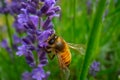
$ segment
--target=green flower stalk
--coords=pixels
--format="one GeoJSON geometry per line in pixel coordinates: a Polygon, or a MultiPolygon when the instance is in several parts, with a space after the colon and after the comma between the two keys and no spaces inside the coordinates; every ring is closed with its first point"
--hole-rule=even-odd
{"type": "Polygon", "coordinates": [[[102,21],[103,12],[105,8],[105,6],[106,0],[100,0],[98,4],[98,8],[97,6],[96,10],[97,8],[93,23],[93,25],[89,39],[87,46],[87,48],[84,60],[82,68],[82,71],[80,76],[80,80],[86,80],[87,74],[89,70],[89,67],[91,63],[93,55],[96,53],[96,50],[98,46],[99,40],[100,35],[102,27],[100,24],[102,21]]]}
{"type": "Polygon", "coordinates": [[[11,48],[13,43],[12,40],[12,32],[11,31],[9,22],[8,17],[10,15],[6,14],[5,15],[5,19],[7,30],[10,43],[11,48]]]}

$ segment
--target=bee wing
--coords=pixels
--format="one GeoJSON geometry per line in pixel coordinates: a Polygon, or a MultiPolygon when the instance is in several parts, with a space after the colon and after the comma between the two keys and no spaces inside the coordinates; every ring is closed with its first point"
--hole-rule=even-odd
{"type": "Polygon", "coordinates": [[[62,75],[65,76],[65,80],[68,80],[70,75],[70,70],[69,69],[64,63],[59,54],[57,54],[58,59],[60,67],[64,74],[62,75]]]}
{"type": "Polygon", "coordinates": [[[77,51],[83,55],[85,54],[85,45],[80,44],[68,43],[66,43],[70,46],[69,47],[77,51]]]}

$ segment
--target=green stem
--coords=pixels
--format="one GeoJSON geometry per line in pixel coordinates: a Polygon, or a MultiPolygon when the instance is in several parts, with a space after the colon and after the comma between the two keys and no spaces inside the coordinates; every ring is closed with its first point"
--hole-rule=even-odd
{"type": "Polygon", "coordinates": [[[94,19],[93,25],[89,39],[87,46],[87,48],[84,60],[82,68],[82,71],[80,76],[80,80],[86,80],[87,74],[89,70],[89,66],[90,66],[93,55],[96,54],[96,50],[98,46],[99,42],[100,33],[102,28],[102,26],[100,26],[100,24],[102,20],[103,10],[104,12],[106,0],[100,0],[97,8],[95,9],[97,9],[96,12],[94,19]]]}
{"type": "Polygon", "coordinates": [[[76,0],[74,0],[73,5],[73,26],[72,27],[73,37],[72,38],[74,42],[74,31],[76,26],[75,21],[76,23],[76,0]]]}
{"type": "Polygon", "coordinates": [[[10,43],[11,48],[13,44],[12,39],[12,33],[10,27],[11,27],[9,23],[8,16],[8,14],[5,14],[5,19],[7,30],[10,43]]]}
{"type": "MultiPolygon", "coordinates": [[[[13,48],[12,47],[13,43],[12,38],[11,25],[10,27],[9,20],[9,14],[5,14],[5,18],[7,30],[10,43],[11,48],[12,48],[13,54],[13,58],[11,58],[12,62],[11,68],[12,66],[13,68],[12,67],[13,71],[12,69],[13,72],[15,70],[18,75],[19,73],[17,65],[18,60],[16,56],[15,57],[15,52],[13,48]],[[15,59],[15,63],[14,61],[15,59]]],[[[18,77],[14,77],[17,79],[18,79],[18,77]]],[[[17,76],[16,73],[15,76],[17,76]]]]}

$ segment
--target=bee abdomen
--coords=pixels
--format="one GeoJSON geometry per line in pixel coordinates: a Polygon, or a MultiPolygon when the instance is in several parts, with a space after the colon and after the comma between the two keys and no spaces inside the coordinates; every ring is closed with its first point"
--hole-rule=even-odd
{"type": "Polygon", "coordinates": [[[69,50],[67,50],[61,54],[61,57],[65,65],[68,67],[71,62],[71,54],[69,50]]]}
{"type": "Polygon", "coordinates": [[[67,67],[70,65],[71,61],[69,60],[70,61],[66,61],[65,64],[67,67]]]}

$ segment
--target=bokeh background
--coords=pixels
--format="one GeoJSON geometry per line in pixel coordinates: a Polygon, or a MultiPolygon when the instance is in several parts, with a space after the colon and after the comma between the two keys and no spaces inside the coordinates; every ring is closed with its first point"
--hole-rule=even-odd
{"type": "MultiPolygon", "coordinates": [[[[107,0],[107,3],[106,1],[104,12],[102,16],[102,21],[100,25],[102,28],[100,35],[100,39],[99,46],[97,49],[97,50],[94,55],[94,60],[100,62],[100,71],[96,73],[96,75],[95,77],[91,75],[88,72],[87,79],[90,80],[120,80],[120,0],[107,0]]],[[[55,18],[53,21],[55,27],[54,27],[57,34],[58,35],[64,38],[67,42],[79,44],[83,44],[86,46],[89,39],[90,33],[93,26],[95,14],[99,0],[58,0],[57,5],[60,5],[61,9],[60,16],[59,18],[55,18]]],[[[25,61],[25,58],[16,56],[14,60],[13,61],[10,57],[10,54],[3,48],[0,47],[0,80],[21,80],[21,76],[24,71],[31,71],[31,69],[25,61]]],[[[83,56],[81,56],[78,52],[71,50],[72,56],[72,61],[69,67],[71,73],[70,76],[70,80],[79,80],[80,77],[81,67],[83,63],[83,56]]],[[[45,68],[45,70],[49,70],[51,73],[48,79],[49,80],[62,80],[62,74],[60,71],[57,59],[57,57],[55,57],[55,59],[49,61],[48,65],[45,68]]],[[[2,41],[5,37],[9,42],[8,32],[6,26],[5,20],[5,16],[4,14],[0,14],[0,41],[2,41]]],[[[10,34],[16,33],[13,27],[12,26],[14,19],[12,16],[9,16],[9,22],[11,26],[10,29],[12,33],[10,34]]]]}

